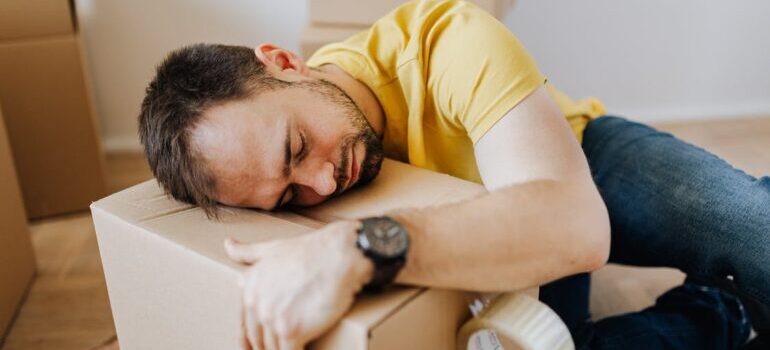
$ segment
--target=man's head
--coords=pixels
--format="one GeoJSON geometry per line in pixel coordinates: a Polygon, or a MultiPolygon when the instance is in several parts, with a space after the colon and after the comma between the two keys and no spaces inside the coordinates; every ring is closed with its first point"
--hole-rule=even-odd
{"type": "Polygon", "coordinates": [[[161,185],[174,198],[201,206],[210,215],[215,214],[216,203],[272,210],[287,205],[306,206],[315,205],[352,187],[370,182],[378,173],[383,154],[380,140],[355,102],[339,86],[315,76],[297,55],[271,45],[262,45],[255,50],[247,47],[199,44],[173,51],[157,69],[157,74],[148,87],[139,118],[139,135],[152,171],[161,185]]]}

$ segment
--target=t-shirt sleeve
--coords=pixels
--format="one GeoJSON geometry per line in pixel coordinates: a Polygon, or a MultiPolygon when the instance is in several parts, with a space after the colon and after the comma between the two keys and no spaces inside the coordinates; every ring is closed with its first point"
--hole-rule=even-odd
{"type": "Polygon", "coordinates": [[[539,71],[534,60],[519,41],[505,26],[490,15],[474,5],[463,2],[463,6],[454,6],[433,24],[429,34],[428,71],[428,85],[429,93],[444,118],[451,118],[449,122],[461,125],[466,131],[474,144],[499,120],[510,110],[539,87],[545,83],[546,79],[539,71]]]}

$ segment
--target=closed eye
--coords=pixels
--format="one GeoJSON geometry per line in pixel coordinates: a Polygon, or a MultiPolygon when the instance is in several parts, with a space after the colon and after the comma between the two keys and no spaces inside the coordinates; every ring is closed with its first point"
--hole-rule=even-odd
{"type": "Polygon", "coordinates": [[[299,134],[301,143],[300,149],[297,155],[296,156],[296,162],[298,163],[302,161],[307,154],[308,147],[307,146],[307,142],[305,134],[300,132],[299,134]]]}
{"type": "Polygon", "coordinates": [[[299,193],[298,186],[296,185],[291,185],[291,189],[290,190],[292,194],[292,196],[288,204],[291,205],[295,205],[297,200],[299,197],[299,193]]]}
{"type": "MultiPolygon", "coordinates": [[[[294,157],[294,159],[292,163],[297,164],[303,160],[308,153],[307,142],[305,134],[301,132],[298,133],[300,140],[300,149],[294,157]]],[[[295,203],[299,195],[299,187],[295,184],[289,185],[288,191],[285,191],[291,193],[291,197],[289,199],[282,201],[282,206],[291,205],[295,203]]]]}

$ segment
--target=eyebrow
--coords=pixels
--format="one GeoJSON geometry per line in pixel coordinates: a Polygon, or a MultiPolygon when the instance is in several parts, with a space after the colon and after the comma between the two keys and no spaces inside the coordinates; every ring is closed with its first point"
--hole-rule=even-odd
{"type": "MultiPolygon", "coordinates": [[[[291,169],[290,164],[292,155],[291,154],[291,146],[290,133],[291,129],[290,127],[290,123],[286,123],[285,133],[284,152],[284,162],[282,172],[283,177],[286,178],[290,175],[291,169]]],[[[278,198],[276,202],[270,210],[273,211],[277,209],[281,204],[282,199],[284,198],[290,186],[287,186],[278,198]]]]}

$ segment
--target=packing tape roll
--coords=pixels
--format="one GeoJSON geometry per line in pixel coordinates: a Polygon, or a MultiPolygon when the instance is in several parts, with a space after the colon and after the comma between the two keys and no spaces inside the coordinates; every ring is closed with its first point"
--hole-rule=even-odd
{"type": "Polygon", "coordinates": [[[538,300],[523,293],[506,293],[496,299],[478,315],[461,327],[457,339],[457,350],[574,350],[572,339],[566,326],[553,310],[538,300]]]}

